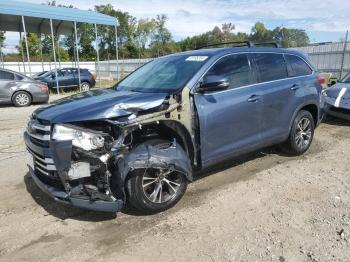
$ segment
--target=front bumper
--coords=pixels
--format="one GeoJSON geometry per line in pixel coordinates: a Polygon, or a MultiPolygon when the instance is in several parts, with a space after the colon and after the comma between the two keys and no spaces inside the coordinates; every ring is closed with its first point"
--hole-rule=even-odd
{"type": "Polygon", "coordinates": [[[330,115],[335,117],[343,119],[348,120],[350,121],[350,103],[349,99],[342,99],[344,100],[340,101],[339,106],[336,107],[335,104],[336,98],[331,98],[327,97],[323,99],[323,110],[326,115],[330,115]]]}
{"type": "Polygon", "coordinates": [[[77,198],[75,197],[70,197],[65,191],[60,191],[54,187],[49,185],[44,184],[38,177],[33,169],[29,166],[28,166],[30,174],[33,179],[35,183],[40,189],[51,197],[56,201],[61,203],[70,205],[75,206],[81,208],[97,211],[108,212],[116,212],[120,210],[123,206],[123,201],[119,200],[114,202],[102,201],[92,201],[88,199],[77,198]]]}
{"type": "Polygon", "coordinates": [[[34,143],[31,136],[28,132],[24,132],[24,140],[29,153],[33,156],[34,162],[34,169],[28,164],[29,172],[35,183],[41,190],[50,196],[56,201],[61,203],[95,211],[112,212],[117,212],[123,207],[124,203],[121,199],[117,199],[114,201],[95,199],[88,195],[71,195],[69,191],[66,191],[63,185],[60,181],[67,176],[67,172],[69,171],[71,162],[71,145],[52,141],[49,142],[49,146],[41,146],[34,143]],[[45,165],[45,161],[50,164],[45,165]],[[50,168],[55,171],[49,171],[50,168]]]}

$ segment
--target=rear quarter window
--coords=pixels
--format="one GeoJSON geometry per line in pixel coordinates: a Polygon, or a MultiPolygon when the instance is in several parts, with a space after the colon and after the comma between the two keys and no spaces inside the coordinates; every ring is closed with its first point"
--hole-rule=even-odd
{"type": "Polygon", "coordinates": [[[298,76],[303,76],[312,74],[312,70],[310,67],[304,60],[297,56],[293,55],[285,55],[285,58],[288,65],[288,72],[289,76],[293,77],[298,76]]]}
{"type": "Polygon", "coordinates": [[[254,58],[257,65],[260,77],[260,82],[266,82],[276,80],[283,79],[288,77],[287,68],[284,58],[282,54],[266,53],[256,53],[255,55],[254,53],[254,58]]]}

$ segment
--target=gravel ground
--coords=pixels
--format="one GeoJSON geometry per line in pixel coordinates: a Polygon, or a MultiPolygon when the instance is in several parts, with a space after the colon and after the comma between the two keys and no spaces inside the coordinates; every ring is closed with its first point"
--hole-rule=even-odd
{"type": "Polygon", "coordinates": [[[0,202],[0,261],[156,261],[160,260],[173,261],[344,261],[350,261],[350,183],[349,168],[350,124],[339,120],[332,120],[321,125],[316,131],[314,143],[307,155],[292,158],[284,156],[274,149],[266,149],[233,160],[199,174],[194,182],[190,185],[184,198],[172,209],[157,215],[141,216],[132,210],[125,210],[117,215],[92,212],[57,204],[36,187],[27,172],[22,134],[28,117],[37,106],[26,108],[0,107],[0,190],[2,198],[0,202]]]}

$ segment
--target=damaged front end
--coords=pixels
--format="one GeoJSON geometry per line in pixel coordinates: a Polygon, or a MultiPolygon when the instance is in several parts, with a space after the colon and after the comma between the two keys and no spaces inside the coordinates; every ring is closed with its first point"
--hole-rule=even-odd
{"type": "Polygon", "coordinates": [[[59,202],[96,211],[115,212],[121,209],[126,202],[125,183],[129,173],[138,169],[149,169],[170,170],[183,173],[188,180],[192,180],[192,164],[188,155],[177,142],[176,136],[172,136],[172,140],[164,147],[156,147],[150,144],[145,146],[144,142],[155,137],[162,137],[156,126],[166,126],[169,121],[177,121],[187,129],[188,120],[188,104],[186,105],[176,97],[169,96],[164,102],[153,108],[138,108],[134,104],[131,109],[126,104],[115,106],[113,110],[121,110],[128,113],[118,117],[109,112],[108,118],[89,121],[80,121],[56,124],[40,118],[40,114],[33,114],[24,137],[28,152],[28,166],[34,181],[42,190],[59,202]]]}

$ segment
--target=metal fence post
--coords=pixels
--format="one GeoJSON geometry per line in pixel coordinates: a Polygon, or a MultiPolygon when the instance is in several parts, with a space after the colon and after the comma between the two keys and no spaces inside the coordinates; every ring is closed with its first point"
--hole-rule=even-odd
{"type": "Polygon", "coordinates": [[[58,76],[57,71],[57,65],[56,56],[55,45],[55,41],[54,37],[53,28],[52,19],[50,19],[50,23],[52,42],[53,52],[54,58],[55,74],[56,84],[57,90],[58,95],[59,93],[58,76]]]}
{"type": "Polygon", "coordinates": [[[27,38],[27,34],[25,24],[24,16],[22,16],[22,25],[24,33],[24,36],[26,48],[27,56],[27,60],[29,67],[29,75],[32,76],[31,70],[31,66],[30,57],[29,51],[27,38]]]}
{"type": "Polygon", "coordinates": [[[120,77],[119,76],[119,64],[118,59],[119,61],[118,46],[118,38],[117,27],[117,23],[115,26],[115,32],[116,48],[116,59],[117,75],[117,81],[119,82],[120,77]]]}
{"type": "Polygon", "coordinates": [[[99,63],[100,62],[99,59],[99,54],[98,41],[98,37],[97,26],[98,25],[94,24],[95,30],[95,44],[97,64],[96,69],[96,79],[98,79],[99,83],[99,87],[101,87],[101,83],[99,63]]]}
{"type": "Polygon", "coordinates": [[[76,21],[74,21],[74,26],[75,42],[76,54],[78,69],[78,78],[80,91],[81,93],[81,81],[80,68],[79,51],[77,41],[78,41],[77,32],[76,21]]]}
{"type": "Polygon", "coordinates": [[[341,70],[340,75],[340,79],[344,78],[343,77],[344,71],[345,56],[347,48],[348,35],[348,31],[346,31],[346,35],[345,39],[343,52],[342,57],[341,70]]]}

